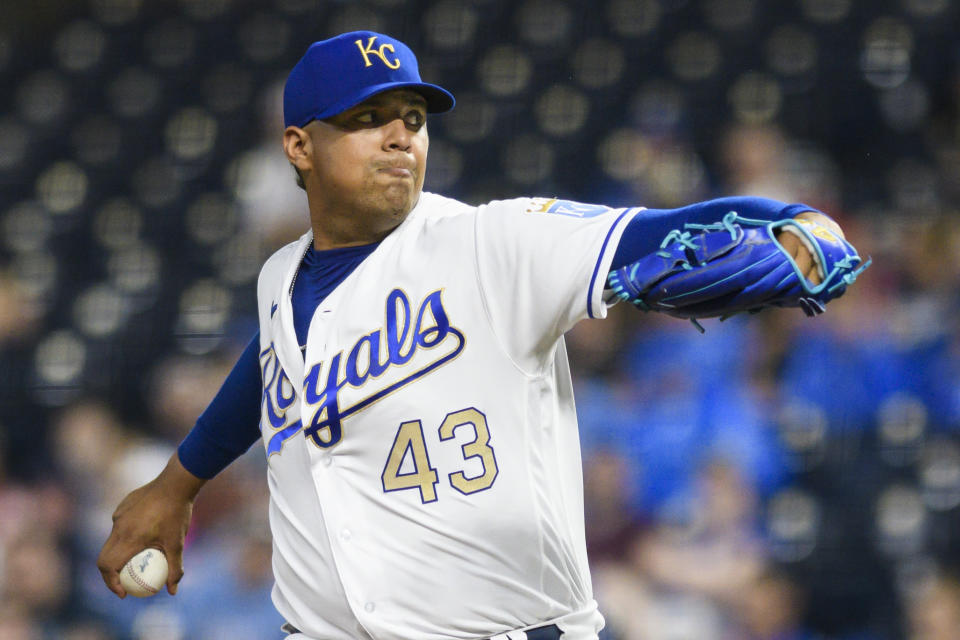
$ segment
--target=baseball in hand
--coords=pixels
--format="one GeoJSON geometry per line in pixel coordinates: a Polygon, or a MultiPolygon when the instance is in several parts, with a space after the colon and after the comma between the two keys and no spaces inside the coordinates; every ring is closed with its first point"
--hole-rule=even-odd
{"type": "Polygon", "coordinates": [[[120,573],[120,580],[121,584],[128,594],[137,597],[147,597],[156,594],[166,583],[168,575],[168,563],[163,552],[154,548],[148,548],[135,555],[125,564],[120,573]]]}

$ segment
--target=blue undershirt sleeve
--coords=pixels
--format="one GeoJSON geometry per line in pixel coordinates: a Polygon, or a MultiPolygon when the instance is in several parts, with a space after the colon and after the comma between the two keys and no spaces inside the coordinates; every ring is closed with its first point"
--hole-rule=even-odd
{"type": "Polygon", "coordinates": [[[181,464],[191,473],[200,478],[212,478],[245,452],[260,438],[259,422],[262,391],[259,361],[259,330],[245,349],[215,397],[198,419],[194,427],[178,447],[178,454],[181,464]]]}
{"type": "Polygon", "coordinates": [[[648,209],[640,212],[628,223],[620,240],[610,268],[611,271],[627,265],[658,249],[662,241],[671,230],[682,228],[686,223],[711,224],[720,221],[727,212],[735,211],[742,217],[772,221],[791,218],[805,211],[821,212],[805,204],[789,204],[766,198],[747,196],[736,196],[710,200],[675,209],[648,209]]]}

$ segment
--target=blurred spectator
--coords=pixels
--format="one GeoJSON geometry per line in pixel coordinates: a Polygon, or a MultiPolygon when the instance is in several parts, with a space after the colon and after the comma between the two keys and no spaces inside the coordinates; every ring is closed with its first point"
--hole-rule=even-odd
{"type": "Polygon", "coordinates": [[[48,532],[41,530],[31,530],[6,544],[4,552],[2,592],[4,603],[21,611],[25,616],[48,627],[64,617],[70,604],[71,575],[70,560],[57,539],[48,532]]]}
{"type": "Polygon", "coordinates": [[[63,640],[116,640],[116,636],[111,633],[102,625],[96,622],[90,621],[81,621],[68,624],[61,631],[63,640]]]}
{"type": "Polygon", "coordinates": [[[213,398],[235,362],[232,352],[221,357],[195,357],[174,355],[164,359],[153,369],[149,395],[152,423],[159,435],[171,444],[178,444],[194,425],[197,419],[213,398]]]}
{"type": "Polygon", "coordinates": [[[263,466],[258,458],[248,455],[236,464],[215,495],[205,496],[198,503],[198,513],[193,526],[197,527],[199,521],[205,523],[185,557],[185,576],[180,593],[185,597],[187,627],[192,640],[279,640],[285,636],[278,630],[285,620],[274,609],[270,597],[273,581],[271,566],[272,545],[267,518],[268,497],[262,480],[263,466]],[[232,488],[234,502],[226,508],[220,503],[228,488],[232,488]],[[206,511],[212,506],[216,507],[219,519],[214,522],[206,511]]]}
{"type": "Polygon", "coordinates": [[[601,499],[601,510],[594,519],[592,509],[587,509],[589,527],[607,525],[606,532],[620,531],[618,535],[609,537],[591,536],[588,540],[598,600],[603,604],[614,637],[624,640],[722,639],[735,627],[734,612],[739,610],[764,569],[766,561],[757,531],[758,505],[756,494],[734,467],[721,461],[712,462],[701,470],[695,499],[700,507],[691,511],[695,520],[678,524],[656,523],[647,526],[641,520],[629,518],[630,510],[620,507],[620,515],[612,515],[618,504],[623,505],[624,486],[616,481],[625,462],[608,453],[588,457],[585,478],[589,499],[601,499]],[[618,556],[630,561],[627,565],[616,561],[618,556]]]}
{"type": "Polygon", "coordinates": [[[36,324],[40,316],[40,309],[26,293],[18,281],[6,270],[0,270],[0,354],[7,345],[16,343],[24,340],[36,333],[39,328],[36,324]]]}
{"type": "Polygon", "coordinates": [[[628,467],[638,465],[636,461],[627,459],[613,450],[598,449],[584,452],[584,469],[585,514],[587,546],[596,598],[602,603],[610,637],[622,640],[641,639],[650,604],[649,588],[645,577],[624,560],[629,557],[638,539],[645,535],[648,524],[638,511],[631,493],[635,490],[630,478],[637,473],[627,473],[628,467]]]}
{"type": "Polygon", "coordinates": [[[805,611],[804,598],[800,586],[783,572],[770,568],[759,574],[747,587],[743,597],[735,612],[740,629],[731,636],[730,640],[813,640],[816,636],[804,628],[803,623],[805,611]]]}
{"type": "Polygon", "coordinates": [[[282,109],[282,82],[284,78],[266,86],[259,99],[260,108],[259,139],[257,146],[240,157],[233,168],[234,191],[241,206],[245,228],[263,242],[269,254],[303,234],[309,226],[308,209],[305,191],[296,186],[296,174],[285,154],[282,145],[283,118],[282,109]]]}
{"type": "Polygon", "coordinates": [[[759,503],[756,493],[736,467],[722,460],[716,460],[706,465],[700,472],[694,499],[697,508],[689,510],[692,520],[676,525],[662,524],[650,535],[645,537],[637,549],[635,559],[640,570],[661,588],[681,590],[704,596],[718,603],[728,604],[740,598],[761,572],[766,561],[759,533],[759,503]]]}
{"type": "Polygon", "coordinates": [[[43,640],[40,624],[29,616],[21,607],[0,600],[0,640],[43,640]]]}
{"type": "Polygon", "coordinates": [[[631,549],[636,539],[646,532],[647,523],[636,507],[632,494],[635,489],[629,478],[637,472],[628,473],[626,468],[637,465],[636,461],[626,459],[623,455],[608,449],[596,449],[585,453],[584,460],[584,489],[587,530],[587,547],[592,566],[608,562],[618,563],[631,549]]]}
{"type": "Polygon", "coordinates": [[[951,576],[942,576],[931,579],[919,587],[918,591],[909,602],[908,616],[909,630],[907,636],[908,640],[955,640],[960,637],[960,581],[951,576]]]}
{"type": "Polygon", "coordinates": [[[783,131],[775,124],[745,124],[739,123],[730,127],[722,137],[721,148],[721,161],[726,173],[727,190],[733,195],[753,195],[766,197],[788,202],[796,201],[796,188],[785,173],[785,156],[787,149],[787,143],[783,131]]]}

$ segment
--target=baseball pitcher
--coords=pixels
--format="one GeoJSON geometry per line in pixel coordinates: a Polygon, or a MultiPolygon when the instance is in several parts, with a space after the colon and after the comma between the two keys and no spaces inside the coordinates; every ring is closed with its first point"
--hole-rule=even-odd
{"type": "Polygon", "coordinates": [[[474,206],[422,191],[428,151],[427,115],[453,109],[453,95],[420,79],[415,56],[401,41],[376,32],[353,32],[313,44],[290,73],[284,91],[284,150],[309,198],[310,231],[272,256],[263,267],[257,289],[260,328],[218,394],[158,478],[123,499],[98,564],[108,587],[123,598],[116,571],[144,546],[160,547],[170,559],[169,593],[183,576],[181,554],[194,498],[204,483],[259,439],[267,459],[275,582],[273,598],[292,640],[595,639],[604,622],[593,598],[585,548],[580,446],[564,333],[583,318],[602,318],[617,300],[691,320],[759,310],[767,306],[796,306],[813,315],[850,285],[865,265],[834,222],[808,206],[755,198],[724,198],[673,210],[619,209],[548,198],[526,197],[474,206]]]}

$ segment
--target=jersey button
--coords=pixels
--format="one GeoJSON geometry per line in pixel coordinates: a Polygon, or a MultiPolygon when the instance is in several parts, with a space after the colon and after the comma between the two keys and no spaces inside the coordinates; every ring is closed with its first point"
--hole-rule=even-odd
{"type": "Polygon", "coordinates": [[[375,609],[375,603],[371,602],[367,602],[364,607],[365,611],[369,613],[372,613],[375,609]]]}
{"type": "Polygon", "coordinates": [[[351,530],[345,528],[340,531],[340,537],[343,542],[349,542],[352,536],[351,530]]]}
{"type": "Polygon", "coordinates": [[[332,463],[332,456],[328,454],[322,458],[322,463],[325,467],[329,467],[332,463]]]}

